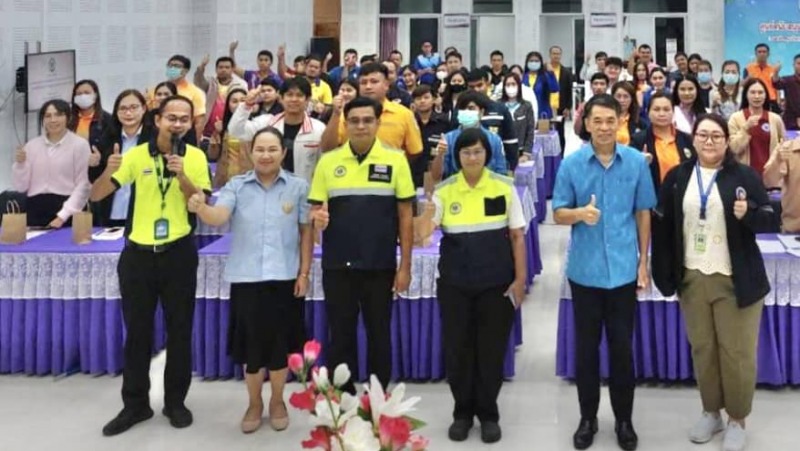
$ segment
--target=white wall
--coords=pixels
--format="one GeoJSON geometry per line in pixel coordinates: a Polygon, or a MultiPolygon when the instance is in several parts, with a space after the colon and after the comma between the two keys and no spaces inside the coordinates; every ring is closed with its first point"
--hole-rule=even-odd
{"type": "Polygon", "coordinates": [[[505,61],[508,66],[515,64],[514,57],[516,53],[515,32],[515,18],[512,16],[478,16],[478,22],[477,45],[477,57],[476,66],[490,65],[490,55],[493,50],[501,50],[505,56],[505,61]]]}
{"type": "MultiPolygon", "coordinates": [[[[362,55],[379,53],[379,8],[380,2],[376,0],[341,0],[342,8],[340,49],[354,48],[362,55]]],[[[280,2],[282,0],[274,0],[280,2]]]]}
{"type": "MultiPolygon", "coordinates": [[[[42,51],[76,48],[77,79],[90,78],[98,82],[105,109],[110,110],[117,93],[126,88],[145,89],[164,79],[166,59],[174,53],[186,54],[196,66],[204,54],[209,53],[214,57],[226,55],[229,41],[237,38],[241,42],[238,53],[240,61],[248,67],[255,65],[256,52],[262,48],[276,50],[279,43],[287,42],[289,56],[306,53],[313,26],[313,0],[169,0],[0,0],[0,106],[14,87],[15,69],[24,63],[23,44],[25,40],[42,40],[42,51]]],[[[9,175],[15,147],[24,140],[23,95],[14,94],[7,104],[0,108],[0,191],[10,185],[9,175]]],[[[37,120],[31,115],[31,136],[36,133],[33,123],[37,120]]]]}
{"type": "Polygon", "coordinates": [[[541,52],[544,57],[545,62],[549,61],[549,51],[550,47],[557,45],[562,48],[562,64],[570,67],[574,66],[574,21],[576,16],[559,15],[555,16],[543,16],[541,20],[541,32],[540,45],[537,50],[541,52]]]}

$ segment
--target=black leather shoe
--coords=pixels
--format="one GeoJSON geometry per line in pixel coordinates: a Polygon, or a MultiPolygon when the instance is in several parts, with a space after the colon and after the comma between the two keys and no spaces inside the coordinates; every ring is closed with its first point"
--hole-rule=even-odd
{"type": "Polygon", "coordinates": [[[456,419],[449,428],[448,432],[448,436],[450,440],[458,442],[465,441],[468,437],[470,429],[473,427],[473,421],[464,419],[456,419]]]}
{"type": "Polygon", "coordinates": [[[592,419],[581,419],[579,426],[573,437],[573,444],[575,449],[580,450],[588,449],[593,443],[594,436],[598,430],[597,418],[592,419]]]}
{"type": "Polygon", "coordinates": [[[153,417],[154,413],[152,409],[148,407],[139,409],[125,408],[112,420],[104,426],[102,432],[104,436],[111,437],[122,433],[139,423],[147,420],[153,417]]]}
{"type": "Polygon", "coordinates": [[[488,422],[481,422],[481,440],[485,443],[495,443],[501,440],[502,435],[501,428],[497,422],[486,421],[488,422]]]}
{"type": "Polygon", "coordinates": [[[630,421],[618,421],[615,426],[615,430],[617,437],[617,441],[620,448],[626,451],[633,451],[637,449],[638,443],[638,437],[630,421]]]}
{"type": "Polygon", "coordinates": [[[189,426],[193,423],[193,417],[191,411],[183,405],[173,407],[164,407],[162,414],[170,419],[170,424],[175,428],[185,428],[189,426]]]}

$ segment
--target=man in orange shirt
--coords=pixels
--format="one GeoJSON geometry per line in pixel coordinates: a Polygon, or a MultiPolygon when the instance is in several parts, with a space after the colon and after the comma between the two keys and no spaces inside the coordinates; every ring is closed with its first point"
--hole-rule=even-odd
{"type": "Polygon", "coordinates": [[[777,92],[773,83],[774,74],[777,74],[780,70],[780,64],[772,65],[768,64],[770,49],[768,45],[764,43],[760,43],[755,46],[756,61],[747,65],[744,71],[744,78],[757,78],[764,82],[767,87],[769,99],[769,109],[774,112],[781,113],[778,104],[777,92]]]}

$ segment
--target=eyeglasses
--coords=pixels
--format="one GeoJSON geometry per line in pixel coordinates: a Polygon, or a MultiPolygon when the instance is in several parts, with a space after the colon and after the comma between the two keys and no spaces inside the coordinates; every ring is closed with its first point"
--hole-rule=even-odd
{"type": "Polygon", "coordinates": [[[486,151],[482,149],[481,150],[477,150],[469,151],[463,150],[459,152],[460,155],[466,158],[477,158],[481,156],[485,155],[486,151]]]}
{"type": "Polygon", "coordinates": [[[377,119],[373,117],[368,117],[364,118],[347,118],[347,124],[351,126],[357,126],[361,125],[370,126],[375,124],[377,119]]]}
{"type": "Polygon", "coordinates": [[[184,116],[180,117],[172,115],[167,115],[163,117],[169,122],[172,123],[189,124],[192,122],[192,118],[188,116],[184,116]]]}
{"type": "Polygon", "coordinates": [[[182,64],[178,63],[171,63],[166,66],[169,68],[185,69],[184,68],[184,66],[182,64]]]}
{"type": "Polygon", "coordinates": [[[695,140],[701,143],[706,143],[710,138],[713,144],[719,144],[724,143],[726,138],[724,134],[715,134],[697,133],[694,138],[695,140]]]}
{"type": "Polygon", "coordinates": [[[122,106],[118,107],[118,112],[121,113],[134,113],[139,111],[142,107],[141,105],[137,104],[132,104],[134,105],[126,106],[122,106]]]}

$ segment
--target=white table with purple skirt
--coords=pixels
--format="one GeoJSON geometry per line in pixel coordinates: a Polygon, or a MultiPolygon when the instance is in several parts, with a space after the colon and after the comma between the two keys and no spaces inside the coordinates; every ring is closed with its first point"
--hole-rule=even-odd
{"type": "MultiPolygon", "coordinates": [[[[760,328],[757,355],[757,383],[772,386],[800,386],[800,242],[797,236],[780,236],[773,234],[761,234],[758,239],[771,289],[766,297],[760,328]]],[[[639,294],[633,342],[634,369],[637,380],[673,383],[694,379],[690,347],[686,334],[683,318],[676,297],[665,297],[653,286],[649,292],[639,294]]],[[[556,374],[562,378],[574,379],[576,374],[575,355],[575,328],[569,284],[565,278],[562,282],[558,320],[558,329],[556,349],[556,374]]],[[[609,360],[605,334],[601,346],[601,376],[607,379],[609,372],[609,360]]]]}

